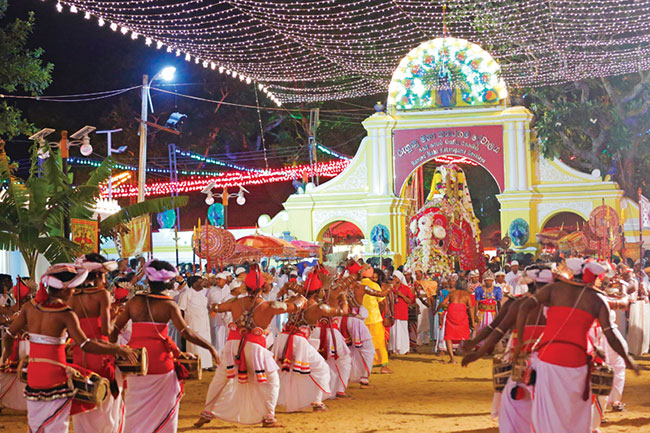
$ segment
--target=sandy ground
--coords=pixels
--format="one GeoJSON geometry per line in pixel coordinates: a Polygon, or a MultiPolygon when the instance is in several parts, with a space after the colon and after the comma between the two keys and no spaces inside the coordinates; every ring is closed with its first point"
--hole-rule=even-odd
{"type": "MultiPolygon", "coordinates": [[[[471,433],[498,433],[498,423],[489,416],[492,398],[491,363],[489,359],[480,360],[468,368],[447,364],[447,358],[428,354],[410,354],[393,358],[390,365],[396,373],[392,375],[373,374],[370,379],[376,388],[361,390],[356,383],[350,387],[349,392],[354,399],[327,402],[330,412],[318,413],[309,412],[288,414],[278,408],[278,418],[286,427],[268,430],[288,433],[315,432],[378,433],[382,432],[471,433]]],[[[641,376],[636,377],[629,371],[624,393],[625,411],[621,413],[606,413],[608,423],[603,426],[602,433],[627,432],[650,432],[650,357],[639,358],[643,369],[641,376]]],[[[207,388],[213,374],[207,373],[201,382],[187,382],[186,393],[182,401],[179,420],[179,432],[249,432],[262,431],[259,426],[244,427],[218,421],[213,421],[199,430],[192,427],[202,408],[207,388]]],[[[0,415],[0,433],[28,431],[25,415],[14,411],[3,411],[0,415]]]]}

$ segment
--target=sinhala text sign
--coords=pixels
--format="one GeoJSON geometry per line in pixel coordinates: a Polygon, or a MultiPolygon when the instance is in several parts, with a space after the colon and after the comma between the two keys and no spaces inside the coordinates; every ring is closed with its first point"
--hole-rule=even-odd
{"type": "Polygon", "coordinates": [[[502,192],[504,188],[503,126],[499,125],[489,125],[485,126],[476,126],[441,128],[412,129],[394,130],[393,135],[393,154],[394,160],[395,194],[399,195],[406,180],[417,167],[439,156],[448,155],[463,156],[478,163],[490,172],[498,184],[502,192]]]}

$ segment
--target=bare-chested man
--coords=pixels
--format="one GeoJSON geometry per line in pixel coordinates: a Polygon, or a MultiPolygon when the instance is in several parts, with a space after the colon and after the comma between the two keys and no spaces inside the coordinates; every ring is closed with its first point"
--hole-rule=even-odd
{"type": "Polygon", "coordinates": [[[448,306],[447,311],[444,337],[450,358],[450,363],[455,363],[453,348],[453,342],[458,342],[466,340],[470,338],[470,319],[473,327],[475,314],[472,300],[473,298],[471,294],[457,283],[444,300],[439,304],[438,310],[442,309],[446,304],[448,306]]]}
{"type": "MultiPolygon", "coordinates": [[[[517,335],[524,335],[526,322],[530,312],[540,304],[548,306],[546,327],[537,353],[531,357],[531,366],[536,370],[535,396],[532,411],[532,426],[537,433],[589,433],[591,429],[591,402],[589,385],[587,378],[589,368],[587,350],[587,335],[594,321],[598,319],[609,344],[624,360],[628,367],[638,372],[638,368],[624,350],[622,343],[614,332],[610,320],[610,312],[607,303],[593,287],[596,277],[607,269],[595,262],[586,262],[582,259],[567,259],[566,266],[573,274],[573,281],[559,276],[557,281],[537,291],[533,297],[527,299],[520,308],[517,321],[517,335]]],[[[524,346],[524,338],[518,340],[515,350],[515,358],[524,346]]]]}

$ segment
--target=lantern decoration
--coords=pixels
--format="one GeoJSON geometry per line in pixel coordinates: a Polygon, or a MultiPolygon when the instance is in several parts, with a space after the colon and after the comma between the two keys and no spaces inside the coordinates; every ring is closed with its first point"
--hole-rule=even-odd
{"type": "Polygon", "coordinates": [[[215,203],[208,207],[207,216],[210,223],[214,226],[224,226],[224,207],[222,203],[215,203]]]}

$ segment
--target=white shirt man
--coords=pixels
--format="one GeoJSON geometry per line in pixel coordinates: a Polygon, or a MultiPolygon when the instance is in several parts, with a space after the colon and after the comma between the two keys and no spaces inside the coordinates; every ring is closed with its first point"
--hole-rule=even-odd
{"type": "MultiPolygon", "coordinates": [[[[178,302],[179,307],[184,313],[184,318],[188,326],[195,332],[209,342],[211,338],[208,305],[208,300],[204,291],[206,280],[198,276],[192,276],[187,279],[188,288],[181,293],[178,302]]],[[[187,351],[195,354],[201,357],[202,368],[206,369],[213,367],[212,357],[210,351],[188,341],[186,344],[187,351]]]]}
{"type": "MultiPolygon", "coordinates": [[[[231,317],[230,313],[211,313],[215,317],[211,317],[211,330],[212,344],[219,353],[225,345],[227,334],[227,328],[231,317]]],[[[207,297],[209,307],[215,304],[220,304],[231,298],[230,289],[227,283],[227,273],[220,273],[216,275],[216,281],[214,286],[210,288],[207,297]]]]}
{"type": "Polygon", "coordinates": [[[512,288],[511,294],[518,296],[522,295],[528,292],[528,288],[527,284],[520,283],[519,281],[522,274],[519,271],[519,264],[516,260],[511,262],[511,271],[506,274],[505,280],[512,288]]]}

